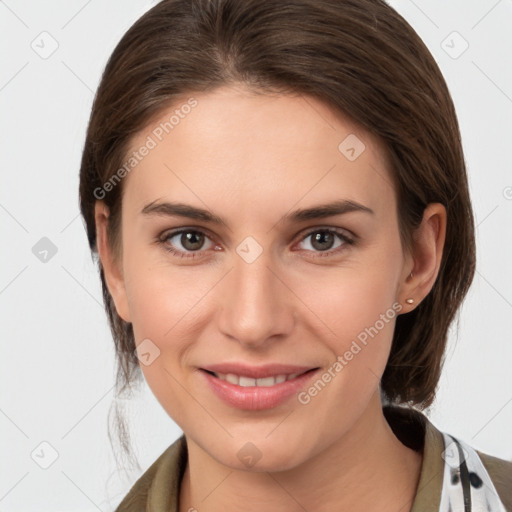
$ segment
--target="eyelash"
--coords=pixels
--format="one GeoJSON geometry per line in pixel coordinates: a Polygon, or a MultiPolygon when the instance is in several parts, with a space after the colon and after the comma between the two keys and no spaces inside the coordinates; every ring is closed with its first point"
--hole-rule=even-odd
{"type": "MultiPolygon", "coordinates": [[[[197,257],[203,250],[185,252],[177,250],[168,244],[168,240],[183,233],[192,233],[204,235],[207,238],[211,239],[211,237],[205,232],[199,229],[186,228],[182,228],[178,230],[164,233],[158,237],[157,242],[167,251],[175,256],[182,258],[188,258],[192,259],[197,257]]],[[[336,235],[342,240],[343,244],[337,248],[324,251],[311,251],[305,250],[308,252],[314,252],[318,254],[315,257],[321,257],[330,256],[346,250],[347,246],[353,245],[355,240],[346,235],[345,232],[332,228],[316,228],[307,232],[299,241],[300,243],[313,234],[318,233],[332,233],[336,235]]]]}

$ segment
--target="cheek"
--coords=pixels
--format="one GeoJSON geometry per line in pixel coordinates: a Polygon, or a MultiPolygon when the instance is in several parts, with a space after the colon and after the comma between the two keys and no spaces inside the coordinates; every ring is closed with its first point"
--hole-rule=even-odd
{"type": "Polygon", "coordinates": [[[185,327],[187,333],[191,334],[190,329],[198,328],[199,324],[194,321],[201,310],[202,299],[207,295],[214,283],[210,284],[207,273],[191,272],[164,266],[160,268],[156,267],[139,265],[135,264],[126,266],[127,284],[126,288],[129,306],[136,339],[147,338],[154,339],[156,343],[164,343],[179,350],[185,327]]]}
{"type": "Polygon", "coordinates": [[[164,398],[172,401],[179,392],[179,386],[172,376],[179,375],[182,382],[184,367],[188,366],[191,359],[191,353],[211,319],[214,310],[212,304],[215,285],[223,275],[203,265],[178,267],[170,264],[164,253],[155,255],[155,251],[134,246],[125,252],[126,258],[124,262],[126,290],[136,345],[144,342],[159,355],[152,364],[146,366],[142,363],[141,368],[148,383],[158,398],[164,398]]]}
{"type": "MultiPolygon", "coordinates": [[[[316,315],[316,324],[323,325],[323,330],[334,339],[347,341],[356,337],[366,328],[373,326],[376,322],[385,336],[390,335],[389,320],[396,318],[396,309],[400,307],[396,301],[397,269],[390,266],[382,265],[378,267],[367,266],[363,269],[342,269],[337,272],[331,270],[323,276],[313,279],[302,279],[295,284],[294,289],[299,297],[303,298],[311,313],[309,316],[313,319],[316,315]],[[381,314],[386,316],[385,327],[380,324],[381,314]]],[[[343,349],[343,344],[338,348],[343,349]]]]}
{"type": "Polygon", "coordinates": [[[123,265],[126,293],[132,322],[137,343],[144,338],[159,340],[172,336],[173,332],[181,326],[181,319],[187,321],[195,305],[208,290],[209,286],[207,273],[198,271],[199,267],[179,267],[171,263],[171,257],[163,248],[155,246],[153,242],[144,239],[145,234],[138,234],[130,229],[127,221],[123,228],[123,265]]]}
{"type": "Polygon", "coordinates": [[[205,272],[200,279],[199,274],[165,266],[158,267],[140,264],[145,260],[132,253],[125,265],[126,287],[136,345],[139,346],[140,367],[146,381],[156,398],[177,424],[186,426],[195,412],[190,406],[190,397],[183,387],[189,388],[187,377],[183,372],[183,366],[188,360],[188,353],[202,333],[206,316],[203,309],[207,303],[204,299],[214,282],[210,284],[205,272]],[[141,354],[150,352],[150,364],[145,364],[141,354]]]}
{"type": "Polygon", "coordinates": [[[304,310],[309,318],[308,322],[316,327],[315,338],[330,349],[332,363],[338,359],[342,367],[342,378],[337,379],[333,388],[343,389],[350,395],[356,396],[362,393],[366,386],[369,393],[384,371],[391,347],[396,319],[402,307],[397,301],[396,292],[400,271],[400,253],[395,253],[391,246],[388,251],[381,250],[376,258],[373,254],[362,264],[355,263],[351,268],[339,268],[316,278],[297,281],[297,295],[304,298],[310,312],[304,310]]]}

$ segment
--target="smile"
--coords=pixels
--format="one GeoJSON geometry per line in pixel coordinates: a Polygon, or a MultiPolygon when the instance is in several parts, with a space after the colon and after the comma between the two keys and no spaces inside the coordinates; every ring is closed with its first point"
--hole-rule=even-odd
{"type": "Polygon", "coordinates": [[[227,405],[234,408],[253,411],[271,409],[285,403],[303,389],[311,378],[318,372],[319,368],[312,368],[292,366],[274,365],[259,368],[236,365],[219,365],[218,367],[200,368],[200,373],[206,381],[207,387],[214,395],[227,405]]]}
{"type": "Polygon", "coordinates": [[[255,386],[260,387],[269,387],[295,378],[302,374],[298,373],[295,373],[287,375],[283,374],[261,378],[253,378],[246,376],[230,373],[226,374],[213,372],[213,375],[220,379],[241,387],[251,387],[255,386]]]}

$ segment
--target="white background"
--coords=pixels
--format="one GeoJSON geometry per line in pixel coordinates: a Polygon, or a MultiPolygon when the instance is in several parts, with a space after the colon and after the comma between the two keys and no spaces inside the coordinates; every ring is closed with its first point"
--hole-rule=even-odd
{"type": "MultiPolygon", "coordinates": [[[[54,0],[44,2],[9,0],[0,3],[0,31],[2,38],[0,61],[1,158],[0,217],[2,258],[0,276],[1,339],[0,406],[1,450],[0,511],[112,511],[134,481],[181,433],[146,388],[128,407],[134,443],[142,470],[126,475],[117,471],[107,435],[107,413],[113,397],[114,370],[113,345],[103,309],[98,275],[91,259],[82,222],[78,214],[78,171],[85,130],[94,93],[107,58],[124,32],[154,1],[54,0]],[[49,237],[58,252],[44,264],[31,251],[42,237],[49,237]],[[47,50],[55,39],[59,48],[45,60],[31,48],[44,37],[47,50]],[[48,469],[43,469],[34,461],[49,462],[53,449],[59,456],[48,469]]],[[[436,426],[495,456],[512,459],[512,345],[510,332],[512,315],[512,77],[512,0],[449,1],[394,0],[390,3],[411,23],[433,53],[450,87],[459,116],[477,225],[478,261],[476,278],[462,312],[458,337],[453,329],[438,398],[428,414],[436,426]],[[452,58],[465,44],[455,31],[470,45],[458,58],[452,58]]]]}

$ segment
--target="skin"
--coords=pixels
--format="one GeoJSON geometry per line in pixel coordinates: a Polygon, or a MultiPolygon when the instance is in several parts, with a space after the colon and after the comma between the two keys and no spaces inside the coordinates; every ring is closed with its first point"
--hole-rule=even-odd
{"type": "MultiPolygon", "coordinates": [[[[161,352],[149,366],[141,365],[146,381],[162,406],[186,434],[189,460],[180,491],[180,511],[196,510],[337,511],[410,510],[419,478],[422,455],[406,447],[396,437],[383,416],[378,387],[390,350],[396,317],[388,322],[321,392],[304,406],[295,397],[272,409],[249,412],[229,406],[212,393],[196,368],[212,363],[240,361],[255,365],[273,362],[319,367],[325,372],[366,327],[372,326],[394,304],[401,304],[401,315],[410,311],[427,295],[437,278],[445,236],[446,212],[441,204],[428,205],[410,253],[403,250],[400,241],[395,193],[381,143],[349,119],[334,113],[319,100],[303,96],[255,94],[242,86],[224,86],[212,92],[191,94],[199,103],[123,180],[121,253],[115,255],[107,240],[108,210],[100,200],[96,206],[98,247],[109,289],[121,318],[133,324],[136,345],[149,338],[161,352]],[[295,223],[279,222],[288,212],[342,199],[353,200],[373,210],[373,214],[358,211],[295,223]],[[177,217],[142,214],[141,209],[155,201],[178,201],[209,210],[225,219],[222,225],[177,217]],[[168,230],[184,227],[202,231],[208,236],[193,258],[175,256],[165,249],[166,244],[190,256],[177,235],[160,244],[156,241],[168,230]],[[328,228],[355,235],[354,245],[334,237],[332,248],[318,249],[310,235],[314,228],[328,228]],[[337,146],[350,134],[355,134],[367,147],[355,161],[349,161],[337,146]],[[248,264],[235,250],[248,235],[263,248],[260,257],[248,264]],[[261,459],[249,470],[236,454],[249,441],[261,452],[261,459]],[[404,301],[414,297],[413,306],[404,301]]],[[[157,124],[171,115],[175,105],[133,139],[132,149],[140,147],[157,124]]]]}

